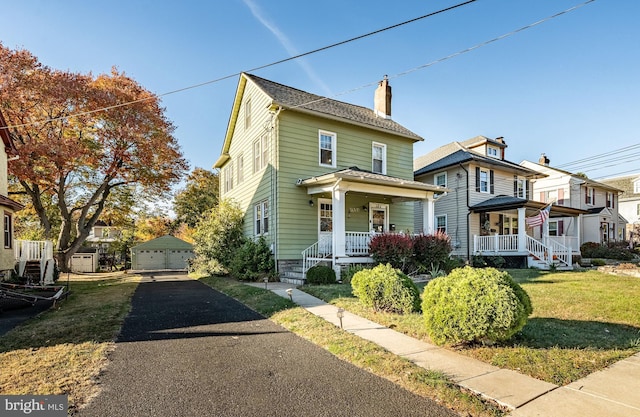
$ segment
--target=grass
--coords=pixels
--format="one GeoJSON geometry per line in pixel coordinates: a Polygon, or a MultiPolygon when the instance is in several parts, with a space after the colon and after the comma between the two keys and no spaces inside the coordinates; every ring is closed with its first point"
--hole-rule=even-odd
{"type": "MultiPolygon", "coordinates": [[[[507,343],[491,346],[477,346],[456,350],[461,353],[500,367],[515,370],[558,385],[565,385],[640,351],[640,279],[609,275],[595,271],[557,272],[553,273],[534,270],[508,270],[514,279],[528,292],[535,310],[524,329],[507,343]]],[[[420,314],[401,315],[386,313],[376,313],[360,305],[352,293],[349,285],[305,286],[304,290],[317,297],[396,330],[425,341],[430,342],[420,314]]]]}
{"type": "Polygon", "coordinates": [[[130,306],[130,299],[137,285],[138,276],[122,274],[105,279],[77,281],[70,281],[71,294],[67,299],[0,337],[0,391],[4,394],[18,394],[69,395],[69,412],[76,410],[96,394],[95,379],[107,362],[107,354],[114,348],[114,341],[130,306]]]}
{"type": "MultiPolygon", "coordinates": [[[[201,281],[214,288],[231,296],[289,330],[323,348],[340,358],[370,372],[393,382],[418,395],[433,399],[463,415],[480,416],[503,416],[504,411],[492,404],[484,401],[471,393],[463,391],[449,380],[441,373],[427,370],[416,365],[387,351],[375,344],[344,331],[299,307],[290,301],[267,290],[242,284],[230,279],[217,277],[204,277],[201,281]]],[[[337,296],[347,286],[334,285],[322,287],[337,296]]]]}

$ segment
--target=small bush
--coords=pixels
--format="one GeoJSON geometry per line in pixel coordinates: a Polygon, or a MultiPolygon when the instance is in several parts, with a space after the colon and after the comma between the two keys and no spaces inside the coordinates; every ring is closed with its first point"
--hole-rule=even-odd
{"type": "Polygon", "coordinates": [[[271,278],[275,277],[275,263],[270,249],[264,238],[260,237],[257,241],[247,240],[235,253],[231,261],[229,268],[232,275],[239,280],[252,281],[257,281],[266,277],[271,278]]]}
{"type": "Polygon", "coordinates": [[[506,263],[505,259],[501,256],[472,256],[472,266],[479,268],[489,267],[496,268],[502,268],[506,263]]]}
{"type": "Polygon", "coordinates": [[[308,270],[306,274],[306,283],[314,285],[333,284],[337,283],[336,282],[336,276],[335,272],[331,267],[324,265],[315,265],[308,270]]]}
{"type": "Polygon", "coordinates": [[[372,258],[378,263],[383,264],[389,264],[394,268],[406,271],[412,263],[413,252],[412,245],[412,239],[408,236],[401,234],[389,233],[374,236],[371,240],[369,245],[372,258]]]}
{"type": "Polygon", "coordinates": [[[586,258],[600,258],[620,260],[630,260],[634,259],[634,253],[628,247],[628,243],[624,242],[611,242],[607,244],[599,244],[595,242],[587,242],[582,244],[580,248],[582,256],[586,258]]]}
{"type": "Polygon", "coordinates": [[[428,272],[430,270],[436,268],[440,270],[446,270],[447,263],[452,249],[450,238],[446,233],[439,232],[432,235],[427,235],[421,234],[413,237],[412,241],[414,260],[415,266],[420,273],[428,272]]]}
{"type": "Polygon", "coordinates": [[[448,276],[430,281],[423,292],[422,306],[425,323],[430,337],[436,343],[453,345],[474,342],[493,342],[507,339],[523,328],[532,310],[530,299],[526,293],[511,277],[508,273],[492,268],[481,269],[468,267],[453,270],[448,276]]]}
{"type": "Polygon", "coordinates": [[[598,259],[593,259],[591,260],[591,264],[594,266],[602,266],[606,265],[606,261],[602,259],[600,259],[596,258],[598,259]]]}
{"type": "Polygon", "coordinates": [[[385,265],[379,265],[372,269],[365,269],[358,272],[354,275],[351,282],[353,293],[360,301],[364,305],[372,308],[377,311],[383,311],[399,313],[408,313],[420,310],[420,297],[418,288],[412,280],[400,271],[393,268],[389,263],[385,265]]]}

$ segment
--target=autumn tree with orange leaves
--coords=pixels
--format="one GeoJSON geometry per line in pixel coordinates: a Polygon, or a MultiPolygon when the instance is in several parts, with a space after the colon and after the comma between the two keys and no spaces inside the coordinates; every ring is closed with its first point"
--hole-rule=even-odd
{"type": "MultiPolygon", "coordinates": [[[[8,49],[0,43],[0,107],[7,121],[17,157],[9,163],[9,173],[15,176],[26,193],[37,214],[46,237],[56,240],[56,256],[60,269],[66,270],[71,256],[79,249],[106,208],[113,207],[117,195],[135,193],[138,199],[144,193],[158,196],[169,192],[172,185],[180,180],[189,167],[173,134],[174,127],[165,115],[159,99],[131,78],[114,68],[111,73],[96,76],[52,69],[42,64],[29,51],[8,49]],[[51,236],[54,232],[53,223],[60,224],[58,236],[51,236]],[[55,206],[53,211],[48,204],[55,206]]],[[[129,207],[116,207],[116,210],[127,212],[129,207]]]]}

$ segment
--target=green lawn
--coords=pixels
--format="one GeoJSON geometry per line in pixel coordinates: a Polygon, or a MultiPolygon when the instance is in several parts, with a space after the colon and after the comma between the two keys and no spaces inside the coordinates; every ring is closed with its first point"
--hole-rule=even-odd
{"type": "MultiPolygon", "coordinates": [[[[565,385],[640,351],[640,278],[611,276],[597,271],[563,272],[553,273],[528,269],[508,271],[527,292],[532,300],[534,311],[524,329],[508,342],[493,346],[478,346],[456,350],[461,353],[501,367],[515,370],[558,385],[565,385]]],[[[376,313],[360,305],[353,296],[349,285],[306,286],[301,289],[324,300],[409,335],[430,342],[420,314],[401,315],[386,313],[376,313]]]]}

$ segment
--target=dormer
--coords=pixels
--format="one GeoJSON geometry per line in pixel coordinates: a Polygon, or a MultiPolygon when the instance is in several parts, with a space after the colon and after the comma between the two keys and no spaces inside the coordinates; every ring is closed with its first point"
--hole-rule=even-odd
{"type": "Polygon", "coordinates": [[[483,136],[478,136],[476,137],[461,143],[470,150],[484,156],[501,160],[505,160],[505,150],[507,145],[502,136],[495,139],[491,139],[483,136]]]}

